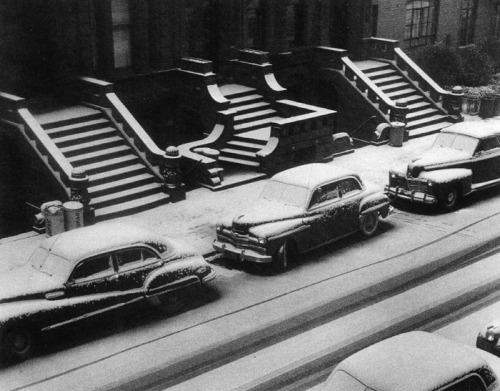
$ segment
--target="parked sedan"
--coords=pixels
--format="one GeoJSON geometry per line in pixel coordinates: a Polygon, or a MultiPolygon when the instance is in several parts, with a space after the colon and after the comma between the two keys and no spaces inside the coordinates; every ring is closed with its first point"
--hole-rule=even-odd
{"type": "Polygon", "coordinates": [[[379,342],[352,355],[341,362],[333,371],[322,387],[323,391],[400,391],[404,390],[421,391],[500,391],[499,377],[500,371],[500,361],[497,357],[475,348],[457,344],[438,336],[424,332],[416,331],[398,335],[379,342]]]}
{"type": "Polygon", "coordinates": [[[26,265],[0,275],[0,351],[4,359],[24,359],[32,352],[34,339],[39,332],[52,329],[146,299],[155,299],[166,304],[179,298],[179,290],[194,285],[204,284],[214,279],[216,274],[209,264],[200,256],[195,254],[180,242],[162,237],[140,228],[122,223],[103,223],[60,234],[45,240],[34,252],[26,265]]]}
{"type": "Polygon", "coordinates": [[[463,122],[441,130],[432,147],[421,156],[406,165],[392,169],[389,174],[389,183],[385,190],[390,197],[418,203],[441,205],[445,210],[452,210],[456,208],[463,197],[479,190],[500,184],[500,131],[496,125],[480,123],[463,122]]]}
{"type": "Polygon", "coordinates": [[[354,233],[359,232],[366,237],[374,235],[378,227],[379,216],[386,217],[389,211],[389,199],[383,192],[370,185],[365,185],[356,173],[327,164],[315,163],[297,167],[281,172],[270,179],[260,196],[250,209],[217,225],[217,238],[212,246],[226,257],[241,261],[273,264],[278,271],[284,271],[289,265],[290,259],[298,253],[307,251],[354,233]]]}

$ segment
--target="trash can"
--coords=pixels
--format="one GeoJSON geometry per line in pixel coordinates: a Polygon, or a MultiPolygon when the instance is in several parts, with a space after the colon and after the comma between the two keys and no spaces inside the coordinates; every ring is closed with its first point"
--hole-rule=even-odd
{"type": "Polygon", "coordinates": [[[65,231],[65,227],[63,209],[63,205],[61,201],[53,201],[42,204],[41,211],[44,217],[45,223],[45,235],[49,237],[56,235],[65,231]]]}
{"type": "Polygon", "coordinates": [[[401,122],[392,122],[391,124],[391,128],[389,134],[389,145],[393,146],[394,147],[402,147],[405,135],[405,124],[401,122]]]}
{"type": "Polygon", "coordinates": [[[63,204],[64,218],[64,226],[66,231],[72,230],[78,228],[83,227],[83,204],[79,202],[75,201],[68,201],[63,204]]]}

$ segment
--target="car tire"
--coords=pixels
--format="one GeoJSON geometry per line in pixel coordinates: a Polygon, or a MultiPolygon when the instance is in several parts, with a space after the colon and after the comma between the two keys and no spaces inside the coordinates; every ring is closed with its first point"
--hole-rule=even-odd
{"type": "Polygon", "coordinates": [[[360,234],[364,237],[368,238],[373,236],[376,232],[378,228],[379,222],[378,212],[373,212],[364,215],[361,217],[360,226],[360,234]]]}
{"type": "Polygon", "coordinates": [[[284,272],[289,269],[291,260],[293,260],[296,250],[294,243],[289,240],[285,240],[273,257],[273,266],[276,271],[280,273],[284,272]]]}
{"type": "Polygon", "coordinates": [[[174,314],[180,312],[186,306],[186,302],[182,294],[182,290],[177,290],[179,291],[174,291],[157,296],[158,302],[158,306],[163,311],[168,314],[174,314]]]}
{"type": "Polygon", "coordinates": [[[460,197],[460,193],[456,187],[455,187],[448,189],[445,193],[443,198],[440,203],[443,208],[448,211],[452,211],[456,209],[459,203],[460,197]]]}
{"type": "Polygon", "coordinates": [[[33,353],[34,347],[34,339],[35,341],[33,330],[22,325],[14,325],[7,328],[2,332],[1,345],[2,358],[7,361],[21,361],[26,359],[33,353]]]}

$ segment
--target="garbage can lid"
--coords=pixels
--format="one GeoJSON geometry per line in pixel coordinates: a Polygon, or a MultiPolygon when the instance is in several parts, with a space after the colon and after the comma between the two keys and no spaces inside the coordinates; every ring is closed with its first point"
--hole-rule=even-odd
{"type": "Polygon", "coordinates": [[[63,208],[67,210],[78,210],[83,208],[83,204],[77,201],[68,201],[63,204],[63,208]]]}

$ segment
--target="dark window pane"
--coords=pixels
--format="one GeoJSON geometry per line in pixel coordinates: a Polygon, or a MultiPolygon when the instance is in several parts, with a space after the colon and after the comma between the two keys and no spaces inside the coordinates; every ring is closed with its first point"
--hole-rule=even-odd
{"type": "Polygon", "coordinates": [[[102,274],[107,274],[108,271],[111,272],[112,268],[109,254],[104,256],[98,257],[86,260],[77,265],[72,275],[71,279],[73,280],[86,279],[92,277],[98,277],[102,274]]]}

